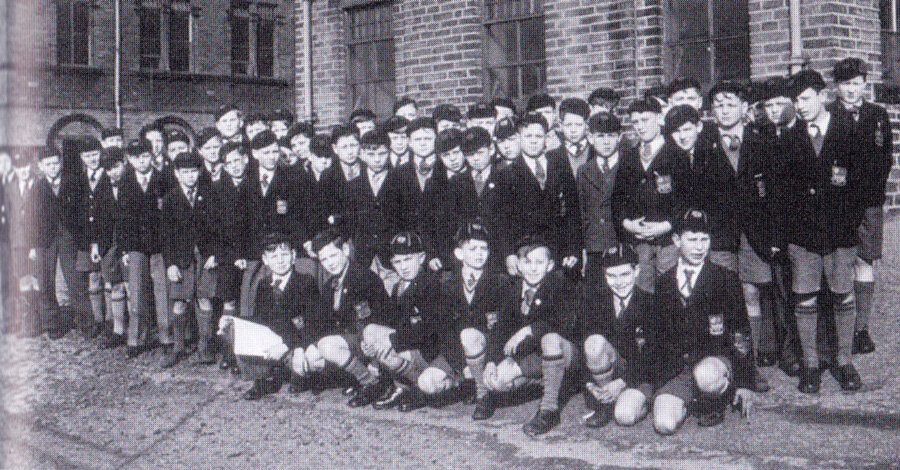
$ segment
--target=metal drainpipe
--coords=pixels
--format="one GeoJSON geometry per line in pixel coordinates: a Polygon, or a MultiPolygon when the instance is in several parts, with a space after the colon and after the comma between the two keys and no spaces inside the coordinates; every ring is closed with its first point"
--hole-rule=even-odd
{"type": "Polygon", "coordinates": [[[115,9],[115,36],[114,67],[114,101],[116,120],[116,127],[122,128],[121,97],[121,0],[115,0],[114,11],[115,9]]]}
{"type": "Polygon", "coordinates": [[[632,29],[633,49],[633,83],[635,99],[639,99],[640,95],[638,82],[639,58],[639,52],[637,32],[638,14],[638,0],[634,0],[633,3],[632,13],[633,25],[632,29]]]}
{"type": "Polygon", "coordinates": [[[792,74],[800,71],[804,64],[800,15],[801,9],[800,0],[789,0],[790,16],[790,44],[791,48],[790,67],[790,71],[792,74]]]}
{"type": "Polygon", "coordinates": [[[304,84],[305,106],[305,113],[310,122],[314,122],[313,89],[313,81],[312,58],[313,51],[312,46],[312,5],[314,0],[307,0],[304,4],[304,29],[303,33],[304,47],[304,66],[306,75],[306,79],[304,84]]]}

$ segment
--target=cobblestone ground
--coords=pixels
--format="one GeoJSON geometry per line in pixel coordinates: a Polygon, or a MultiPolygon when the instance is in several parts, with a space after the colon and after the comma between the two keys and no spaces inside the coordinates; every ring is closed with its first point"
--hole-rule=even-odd
{"type": "Polygon", "coordinates": [[[128,362],[122,350],[102,350],[74,333],[59,341],[0,338],[0,467],[15,469],[210,468],[254,469],[273,468],[531,468],[536,469],[583,468],[900,468],[900,314],[900,218],[888,221],[886,258],[881,265],[871,331],[879,350],[854,359],[867,387],[857,394],[843,394],[831,376],[824,375],[821,395],[805,396],[796,391],[796,382],[774,369],[764,369],[774,389],[759,398],[757,410],[748,423],[733,414],[718,428],[698,428],[692,419],[675,437],[656,436],[648,419],[629,429],[611,425],[599,431],[585,429],[578,421],[585,411],[580,396],[570,401],[563,414],[563,424],[544,438],[530,440],[519,428],[534,413],[536,402],[501,409],[489,422],[472,423],[470,406],[459,404],[438,410],[428,409],[408,414],[347,409],[337,389],[319,395],[290,395],[286,390],[258,402],[245,402],[239,395],[248,385],[213,367],[202,367],[188,361],[167,372],[157,368],[158,355],[150,353],[128,362]]]}

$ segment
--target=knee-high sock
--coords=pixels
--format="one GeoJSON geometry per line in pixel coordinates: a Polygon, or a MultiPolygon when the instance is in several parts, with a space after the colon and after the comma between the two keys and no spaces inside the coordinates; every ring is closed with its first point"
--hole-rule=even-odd
{"type": "Polygon", "coordinates": [[[540,405],[540,409],[545,410],[558,410],[559,406],[559,393],[565,373],[565,358],[562,354],[558,356],[544,356],[542,359],[542,382],[544,390],[540,405]]]}
{"type": "Polygon", "coordinates": [[[105,293],[102,289],[98,292],[91,292],[89,296],[94,322],[99,323],[103,323],[105,320],[105,293]]]}
{"type": "Polygon", "coordinates": [[[816,336],[818,311],[818,305],[796,305],[795,312],[798,329],[798,333],[805,362],[808,367],[817,368],[819,360],[816,336]]]}
{"type": "Polygon", "coordinates": [[[614,373],[615,373],[615,367],[605,371],[599,372],[592,370],[590,371],[592,379],[597,386],[601,387],[606,385],[612,382],[614,373]]]}
{"type": "Polygon", "coordinates": [[[371,373],[363,362],[355,356],[351,356],[349,360],[342,368],[354,376],[361,385],[369,385],[374,384],[377,380],[371,373]]]}
{"type": "Polygon", "coordinates": [[[172,315],[173,339],[173,350],[176,352],[183,352],[186,346],[186,330],[188,326],[188,316],[186,311],[185,313],[172,315]]]}
{"type": "MultiPolygon", "coordinates": [[[[127,306],[125,297],[123,294],[122,298],[115,298],[115,295],[110,295],[110,308],[113,319],[113,329],[115,334],[120,335],[125,334],[125,319],[127,306]]],[[[133,320],[137,323],[137,318],[133,320]]]]}
{"type": "Polygon", "coordinates": [[[205,309],[198,307],[196,311],[197,313],[198,343],[198,347],[200,351],[206,351],[210,346],[212,335],[212,317],[213,313],[212,310],[205,309]]]}
{"type": "Polygon", "coordinates": [[[486,360],[486,354],[483,352],[476,356],[466,356],[466,363],[472,373],[476,386],[476,396],[480,398],[486,396],[488,393],[488,389],[484,381],[484,372],[486,360]]]}
{"type": "Polygon", "coordinates": [[[760,300],[760,329],[758,339],[758,347],[757,351],[765,353],[773,353],[776,351],[775,316],[775,302],[773,285],[769,283],[758,285],[760,300]]]}
{"type": "Polygon", "coordinates": [[[855,331],[859,331],[868,329],[868,320],[872,310],[872,301],[874,293],[874,282],[855,282],[854,286],[855,290],[856,303],[857,311],[855,331]]]}
{"type": "Polygon", "coordinates": [[[412,361],[401,358],[403,362],[400,367],[396,372],[396,375],[400,377],[404,383],[416,387],[418,378],[425,369],[421,367],[414,361],[412,361]]]}
{"type": "Polygon", "coordinates": [[[856,319],[856,308],[855,303],[852,299],[850,302],[838,303],[834,304],[836,330],[837,334],[837,360],[838,366],[842,366],[851,362],[853,341],[856,319]]]}

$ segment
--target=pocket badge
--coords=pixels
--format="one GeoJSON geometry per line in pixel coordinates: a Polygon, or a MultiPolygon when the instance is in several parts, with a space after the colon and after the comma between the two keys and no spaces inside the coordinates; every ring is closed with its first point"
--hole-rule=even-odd
{"type": "Polygon", "coordinates": [[[724,323],[722,315],[711,315],[708,317],[709,321],[709,329],[710,335],[717,336],[723,335],[724,331],[724,323]]]}
{"type": "Polygon", "coordinates": [[[305,321],[303,316],[298,316],[293,319],[293,323],[295,327],[299,330],[302,330],[305,326],[305,321]]]}
{"type": "Polygon", "coordinates": [[[412,325],[416,325],[422,322],[422,317],[420,316],[411,316],[410,318],[410,322],[412,325]]]}
{"type": "Polygon", "coordinates": [[[656,181],[657,193],[662,194],[668,194],[672,192],[672,179],[671,175],[656,175],[656,181]]]}
{"type": "Polygon", "coordinates": [[[157,198],[157,206],[160,211],[163,209],[163,205],[164,201],[163,198],[157,198]]]}
{"type": "Polygon", "coordinates": [[[640,326],[636,328],[635,333],[635,341],[639,349],[641,349],[645,346],[646,342],[646,338],[644,337],[644,333],[642,327],[640,327],[640,326]]]}
{"type": "Polygon", "coordinates": [[[762,173],[754,176],[755,180],[759,199],[760,198],[766,198],[766,188],[762,173]]]}
{"type": "Polygon", "coordinates": [[[370,317],[372,313],[369,303],[365,301],[354,304],[354,310],[356,311],[357,317],[360,320],[370,317]]]}
{"type": "Polygon", "coordinates": [[[485,314],[487,327],[489,329],[493,329],[499,321],[499,312],[488,312],[485,314]]]}
{"type": "Polygon", "coordinates": [[[836,165],[832,167],[831,177],[831,181],[832,185],[836,186],[841,187],[845,186],[847,182],[847,169],[844,167],[836,166],[836,165]]]}
{"type": "Polygon", "coordinates": [[[279,215],[286,215],[288,211],[288,206],[287,201],[283,200],[277,200],[276,205],[276,210],[279,215]]]}

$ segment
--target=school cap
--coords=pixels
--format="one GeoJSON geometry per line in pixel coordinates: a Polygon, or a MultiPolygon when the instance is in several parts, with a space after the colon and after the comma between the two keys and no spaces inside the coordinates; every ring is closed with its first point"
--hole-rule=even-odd
{"type": "Polygon", "coordinates": [[[271,232],[266,234],[263,241],[264,251],[273,251],[279,247],[284,245],[291,246],[291,241],[290,237],[286,234],[282,232],[271,232]]]}
{"type": "Polygon", "coordinates": [[[504,107],[512,110],[515,115],[517,108],[513,100],[509,98],[505,97],[498,97],[491,102],[495,109],[499,106],[500,107],[504,107]]]}
{"type": "Polygon", "coordinates": [[[698,94],[702,94],[702,90],[700,85],[698,81],[692,78],[679,78],[672,81],[669,85],[666,91],[666,97],[670,97],[677,92],[693,88],[697,90],[698,94]]]}
{"type": "Polygon", "coordinates": [[[283,109],[277,109],[271,113],[268,117],[268,121],[272,122],[275,121],[283,121],[289,124],[293,122],[294,118],[292,113],[290,111],[283,109]]]}
{"type": "Polygon", "coordinates": [[[383,146],[386,147],[390,147],[390,140],[388,136],[384,131],[376,129],[376,130],[367,133],[361,137],[360,146],[364,148],[368,147],[370,148],[375,147],[375,148],[383,146]]]}
{"type": "Polygon", "coordinates": [[[808,70],[803,70],[791,76],[789,80],[790,97],[795,99],[807,89],[812,88],[817,92],[818,92],[825,88],[826,84],[821,74],[813,70],[806,69],[808,70]]]}
{"type": "Polygon", "coordinates": [[[519,239],[516,244],[516,254],[520,257],[525,256],[537,249],[541,248],[545,248],[551,251],[551,258],[552,256],[552,250],[544,237],[534,234],[536,235],[526,235],[519,239]]]}
{"type": "Polygon", "coordinates": [[[721,93],[730,93],[736,95],[739,99],[744,100],[747,98],[746,87],[738,82],[730,80],[725,80],[717,83],[711,88],[708,94],[708,98],[711,104],[714,101],[716,96],[721,93]]]}
{"type": "Polygon", "coordinates": [[[117,127],[108,127],[102,129],[101,134],[101,139],[105,139],[116,136],[123,137],[123,133],[121,128],[117,127]]]}
{"type": "Polygon", "coordinates": [[[507,139],[516,134],[518,131],[516,120],[512,118],[504,118],[497,123],[494,130],[494,138],[499,142],[507,139]]]}
{"type": "Polygon", "coordinates": [[[467,119],[473,119],[496,118],[497,113],[496,109],[492,103],[479,102],[469,108],[467,115],[467,119]]]}
{"type": "Polygon", "coordinates": [[[190,145],[190,140],[186,134],[180,130],[174,129],[167,133],[166,142],[170,144],[178,141],[183,142],[190,145]]]}
{"type": "Polygon", "coordinates": [[[542,108],[549,107],[556,108],[556,103],[555,99],[548,94],[544,93],[540,93],[532,96],[528,99],[526,107],[526,113],[534,111],[542,108]]]}
{"type": "Polygon", "coordinates": [[[689,105],[684,104],[682,105],[675,106],[669,110],[665,117],[665,134],[669,134],[677,130],[686,123],[691,122],[696,123],[700,123],[700,115],[696,109],[689,105]]]}
{"type": "Polygon", "coordinates": [[[587,121],[589,132],[596,134],[597,133],[620,133],[622,128],[621,122],[617,116],[609,112],[598,112],[590,117],[587,121]]]}
{"type": "Polygon", "coordinates": [[[630,246],[620,243],[609,248],[601,254],[601,266],[604,268],[609,268],[619,266],[626,264],[630,264],[634,265],[638,264],[639,258],[635,251],[630,246]]]}
{"type": "Polygon", "coordinates": [[[542,126],[545,132],[549,130],[549,125],[546,119],[542,114],[535,112],[529,112],[524,115],[518,122],[518,127],[521,129],[525,128],[533,124],[538,124],[542,126]]]}
{"type": "Polygon", "coordinates": [[[620,99],[620,95],[614,90],[610,88],[601,87],[594,90],[589,96],[587,100],[589,104],[598,104],[601,100],[609,103],[617,103],[620,99]]]}
{"type": "Polygon", "coordinates": [[[206,127],[197,135],[196,145],[198,148],[204,145],[210,140],[216,137],[219,137],[220,135],[217,129],[213,127],[206,127]]]}
{"type": "Polygon", "coordinates": [[[675,233],[680,235],[688,231],[696,233],[710,233],[710,229],[708,215],[702,210],[691,208],[684,213],[676,223],[675,229],[675,233]]]}
{"type": "Polygon", "coordinates": [[[391,255],[405,255],[425,252],[424,245],[420,237],[416,233],[408,231],[403,231],[395,235],[391,241],[389,247],[391,255]]]}
{"type": "Polygon", "coordinates": [[[587,102],[579,98],[566,98],[561,103],[559,109],[559,114],[561,118],[567,113],[575,114],[582,117],[586,122],[590,116],[590,107],[587,102]]]}
{"type": "Polygon", "coordinates": [[[375,113],[369,109],[357,109],[351,113],[350,117],[348,121],[352,123],[356,123],[366,121],[375,121],[376,117],[375,113]]]}
{"type": "Polygon", "coordinates": [[[137,156],[142,154],[151,152],[151,147],[149,142],[145,139],[141,138],[142,139],[133,139],[128,142],[125,148],[125,153],[129,156],[137,156]]]}
{"type": "Polygon", "coordinates": [[[100,166],[107,170],[108,170],[120,163],[124,163],[125,157],[124,151],[118,147],[110,147],[102,150],[100,161],[100,166]]]}
{"type": "Polygon", "coordinates": [[[234,104],[225,104],[219,106],[216,110],[214,114],[214,121],[218,121],[225,115],[232,111],[240,111],[234,104]]]}
{"type": "Polygon", "coordinates": [[[409,124],[409,120],[401,116],[394,115],[386,121],[383,125],[384,132],[389,133],[406,133],[406,129],[409,124]]]}
{"type": "Polygon", "coordinates": [[[436,148],[436,152],[440,154],[450,151],[461,146],[462,142],[462,131],[456,128],[448,128],[438,134],[435,146],[436,148]]]}
{"type": "Polygon", "coordinates": [[[202,159],[196,151],[188,151],[186,152],[181,152],[173,159],[173,165],[175,169],[192,169],[196,168],[199,169],[202,165],[202,159]]]}
{"type": "Polygon", "coordinates": [[[411,135],[415,132],[422,129],[429,129],[436,132],[436,122],[433,118],[421,117],[410,122],[407,128],[407,135],[411,135]]]}
{"type": "Polygon", "coordinates": [[[482,127],[477,126],[475,127],[466,129],[462,134],[461,141],[461,149],[464,155],[471,155],[480,149],[483,148],[489,147],[492,141],[490,133],[482,127]]]}
{"type": "Polygon", "coordinates": [[[634,101],[628,108],[628,113],[639,113],[650,112],[658,114],[661,113],[661,105],[659,101],[653,98],[647,98],[634,101]]]}
{"type": "Polygon", "coordinates": [[[471,240],[477,240],[487,242],[489,242],[489,232],[479,218],[475,220],[467,223],[460,226],[455,235],[455,240],[458,246],[471,240]]]}
{"type": "Polygon", "coordinates": [[[307,137],[307,138],[311,138],[314,133],[314,129],[313,124],[307,121],[303,121],[291,125],[286,136],[290,140],[291,140],[298,135],[303,135],[307,137]]]}
{"type": "Polygon", "coordinates": [[[836,63],[833,68],[833,75],[835,82],[842,82],[859,76],[866,77],[868,72],[866,63],[862,60],[858,58],[853,57],[851,58],[846,58],[836,63]]]}
{"type": "Polygon", "coordinates": [[[79,138],[75,146],[79,154],[89,152],[98,151],[102,150],[102,146],[100,142],[96,137],[88,135],[89,136],[83,136],[79,138]]]}
{"type": "Polygon", "coordinates": [[[219,155],[220,159],[224,161],[225,157],[234,151],[238,151],[240,155],[247,156],[247,148],[245,144],[240,142],[227,142],[219,149],[219,155]]]}
{"type": "Polygon", "coordinates": [[[275,134],[270,129],[265,129],[254,136],[251,140],[249,145],[252,150],[257,150],[268,147],[273,144],[277,143],[277,138],[275,134]]]}
{"type": "Polygon", "coordinates": [[[462,112],[455,105],[444,103],[445,104],[440,104],[435,107],[432,113],[432,118],[435,123],[445,120],[458,123],[462,120],[462,112]]]}

